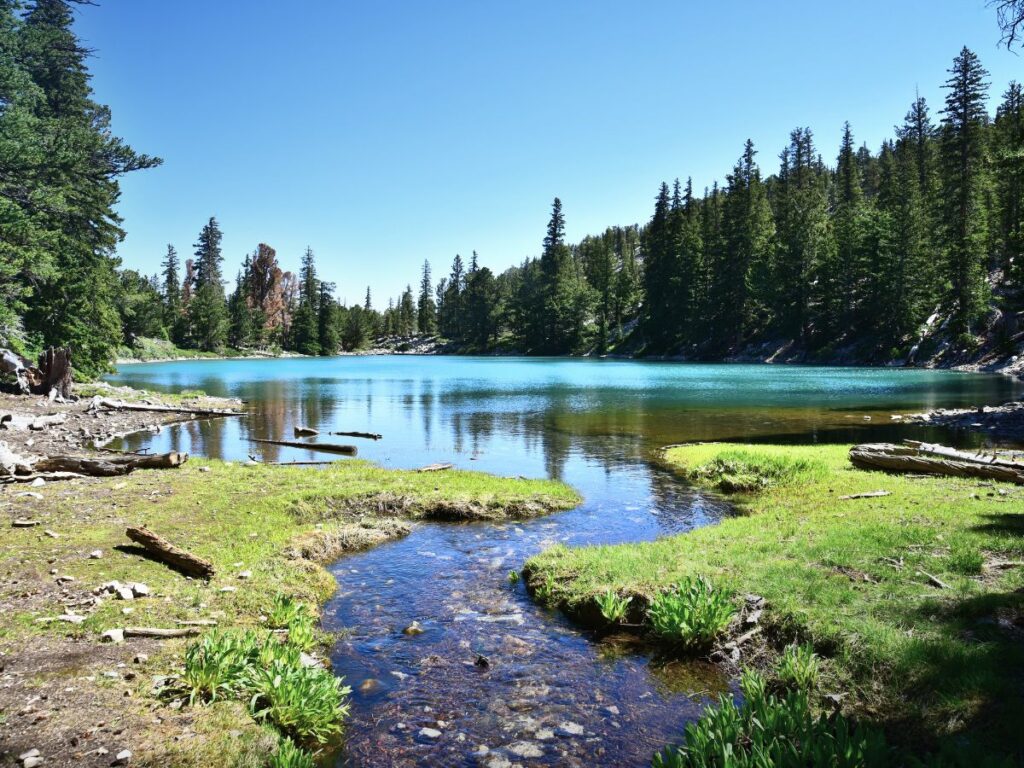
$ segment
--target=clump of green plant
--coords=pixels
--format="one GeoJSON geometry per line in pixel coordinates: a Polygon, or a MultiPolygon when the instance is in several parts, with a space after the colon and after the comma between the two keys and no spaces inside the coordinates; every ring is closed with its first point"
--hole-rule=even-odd
{"type": "Polygon", "coordinates": [[[313,613],[306,604],[288,595],[277,593],[275,597],[271,608],[267,616],[267,624],[270,628],[279,629],[288,629],[293,622],[302,620],[303,616],[313,618],[313,613]]]}
{"type": "Polygon", "coordinates": [[[787,688],[808,692],[812,691],[816,684],[819,676],[819,660],[810,644],[791,644],[785,648],[777,671],[777,677],[781,684],[787,688]]]}
{"type": "Polygon", "coordinates": [[[535,595],[538,601],[543,604],[549,604],[553,601],[555,593],[555,583],[553,577],[548,575],[544,581],[535,588],[535,595]]]}
{"type": "Polygon", "coordinates": [[[882,768],[895,764],[894,757],[880,732],[857,726],[838,713],[831,717],[814,714],[809,704],[807,692],[802,690],[791,691],[782,696],[769,693],[766,678],[755,672],[747,670],[740,679],[744,702],[740,707],[726,695],[721,696],[717,706],[709,706],[699,719],[686,727],[684,746],[668,746],[654,756],[653,768],[763,768],[767,766],[828,766],[832,768],[862,768],[866,766],[882,768]]]}
{"type": "Polygon", "coordinates": [[[291,739],[286,738],[281,740],[278,750],[270,757],[269,768],[315,768],[315,763],[312,754],[294,744],[291,739]]]}
{"type": "Polygon", "coordinates": [[[190,704],[234,697],[244,688],[246,676],[260,643],[252,631],[243,632],[212,630],[186,649],[184,670],[181,681],[187,693],[190,704]]]}
{"type": "Polygon", "coordinates": [[[513,569],[508,572],[507,577],[507,581],[510,585],[514,585],[518,584],[521,579],[521,575],[518,571],[513,569]]]}
{"type": "Polygon", "coordinates": [[[967,542],[957,541],[952,544],[950,551],[946,558],[947,565],[951,571],[968,575],[975,575],[982,572],[984,564],[984,558],[978,548],[967,542]]]}
{"type": "Polygon", "coordinates": [[[817,475],[825,471],[824,466],[811,460],[745,450],[724,450],[708,462],[690,471],[690,479],[702,481],[727,493],[760,491],[772,486],[788,484],[800,478],[817,475]]]}
{"type": "Polygon", "coordinates": [[[250,710],[256,719],[269,721],[282,731],[300,739],[324,743],[332,736],[341,732],[341,721],[348,713],[347,697],[351,691],[340,679],[321,667],[310,667],[292,664],[283,659],[274,659],[270,664],[253,669],[247,686],[251,693],[250,710]]]}
{"type": "Polygon", "coordinates": [[[653,632],[662,640],[674,646],[691,651],[705,649],[726,630],[735,612],[730,596],[721,590],[715,589],[709,581],[701,576],[683,579],[673,590],[659,594],[652,602],[648,610],[648,621],[653,632]]]}
{"type": "MultiPolygon", "coordinates": [[[[301,652],[313,646],[316,640],[313,614],[305,605],[278,594],[270,622],[276,625],[283,623],[288,630],[285,640],[263,630],[212,630],[187,648],[181,682],[191,704],[203,703],[225,698],[247,701],[255,719],[272,723],[282,732],[303,742],[324,742],[341,731],[341,723],[348,713],[347,697],[351,690],[328,670],[318,666],[306,666],[301,652]]],[[[283,744],[273,764],[287,767],[307,765],[299,749],[283,744]]]]}
{"type": "Polygon", "coordinates": [[[621,622],[626,616],[628,608],[632,601],[632,596],[626,597],[619,596],[614,590],[609,589],[602,594],[595,596],[595,600],[599,608],[604,619],[610,623],[617,624],[621,622]]]}
{"type": "Polygon", "coordinates": [[[317,642],[314,618],[307,614],[299,614],[287,626],[288,635],[287,636],[289,644],[303,651],[307,651],[313,648],[317,642]]]}

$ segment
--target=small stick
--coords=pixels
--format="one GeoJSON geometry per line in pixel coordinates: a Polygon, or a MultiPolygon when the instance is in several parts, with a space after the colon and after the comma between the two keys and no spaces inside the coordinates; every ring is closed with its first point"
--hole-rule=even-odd
{"type": "Polygon", "coordinates": [[[416,472],[431,472],[442,471],[452,469],[454,465],[450,463],[435,463],[417,469],[416,472]]]}
{"type": "Polygon", "coordinates": [[[883,497],[891,495],[891,492],[883,490],[878,490],[878,491],[858,493],[848,495],[840,496],[838,500],[847,500],[867,498],[872,498],[883,497]]]}
{"type": "Polygon", "coordinates": [[[278,440],[250,438],[251,442],[298,448],[306,450],[354,455],[358,452],[356,446],[325,443],[306,443],[295,441],[278,440]]]}
{"type": "Polygon", "coordinates": [[[185,627],[177,629],[169,628],[131,627],[124,628],[124,637],[131,637],[173,638],[192,636],[199,634],[201,630],[197,627],[185,627]]]}
{"type": "Polygon", "coordinates": [[[919,570],[918,573],[926,577],[928,582],[935,587],[942,589],[950,589],[949,585],[944,582],[935,576],[923,570],[919,570]]]}

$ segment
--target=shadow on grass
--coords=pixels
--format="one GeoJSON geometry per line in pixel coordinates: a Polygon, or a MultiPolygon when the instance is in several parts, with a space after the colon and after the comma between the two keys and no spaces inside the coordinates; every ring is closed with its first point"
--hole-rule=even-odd
{"type": "Polygon", "coordinates": [[[974,526],[972,530],[979,533],[1000,534],[1008,534],[1024,537],[1024,514],[1018,513],[1007,513],[1003,514],[995,514],[983,515],[989,522],[985,524],[974,526]]]}
{"type": "Polygon", "coordinates": [[[1024,764],[1024,589],[959,599],[927,601],[915,607],[908,606],[907,622],[937,624],[941,635],[911,644],[902,658],[895,660],[895,674],[902,679],[907,707],[880,722],[889,733],[902,733],[912,745],[932,749],[938,746],[940,759],[927,765],[980,767],[1024,764]]]}

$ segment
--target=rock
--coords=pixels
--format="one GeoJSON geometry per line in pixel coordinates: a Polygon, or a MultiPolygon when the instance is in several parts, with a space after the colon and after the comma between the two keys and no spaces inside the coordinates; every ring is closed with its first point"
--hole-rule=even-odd
{"type": "Polygon", "coordinates": [[[536,731],[534,735],[536,739],[543,741],[549,740],[555,737],[554,731],[548,728],[543,728],[536,731]]]}
{"type": "Polygon", "coordinates": [[[25,497],[32,498],[36,500],[43,500],[42,494],[35,492],[28,491],[15,494],[17,498],[18,497],[25,497]]]}
{"type": "Polygon", "coordinates": [[[18,759],[23,761],[33,757],[39,757],[41,753],[39,749],[34,748],[22,753],[18,757],[18,759]]]}
{"type": "Polygon", "coordinates": [[[145,583],[133,583],[128,586],[132,592],[134,597],[144,597],[150,595],[150,589],[145,583]]]}
{"type": "Polygon", "coordinates": [[[233,586],[224,586],[226,587],[222,587],[219,591],[224,593],[228,593],[237,591],[237,588],[233,586]]]}
{"type": "Polygon", "coordinates": [[[490,667],[490,662],[488,658],[482,654],[478,654],[474,662],[475,666],[482,669],[486,669],[490,667]]]}
{"type": "Polygon", "coordinates": [[[138,653],[133,659],[133,663],[137,664],[141,664],[148,661],[148,655],[144,653],[138,653]]]}
{"type": "Polygon", "coordinates": [[[59,538],[59,534],[51,530],[47,529],[45,531],[44,529],[44,534],[49,537],[54,539],[59,538]]]}
{"type": "Polygon", "coordinates": [[[533,742],[527,741],[519,741],[504,747],[509,753],[522,758],[538,758],[544,756],[544,751],[540,746],[533,742]]]}
{"type": "Polygon", "coordinates": [[[46,482],[44,478],[39,477],[35,479],[30,483],[30,487],[41,487],[46,485],[46,482]]]}
{"type": "Polygon", "coordinates": [[[134,599],[134,594],[132,589],[128,587],[120,587],[116,589],[116,592],[118,599],[129,601],[134,599]]]}
{"type": "Polygon", "coordinates": [[[100,559],[104,556],[102,550],[94,550],[88,554],[89,559],[100,559]]]}
{"type": "Polygon", "coordinates": [[[505,756],[501,754],[494,754],[486,759],[486,761],[482,764],[487,768],[511,768],[512,764],[510,760],[505,756]]]}
{"type": "Polygon", "coordinates": [[[415,636],[423,633],[424,631],[418,621],[414,621],[402,630],[403,634],[410,636],[415,636]]]}
{"type": "Polygon", "coordinates": [[[252,571],[248,570],[245,570],[238,573],[238,579],[248,579],[252,577],[252,571]]]}
{"type": "Polygon", "coordinates": [[[567,721],[560,724],[556,729],[556,733],[561,736],[579,736],[584,734],[584,727],[579,724],[567,721]]]}
{"type": "Polygon", "coordinates": [[[442,731],[433,728],[425,727],[418,732],[419,737],[432,740],[436,740],[442,736],[442,731]]]}
{"type": "Polygon", "coordinates": [[[321,666],[320,661],[311,655],[305,652],[300,652],[300,664],[304,667],[314,667],[321,666]]]}
{"type": "Polygon", "coordinates": [[[12,521],[12,527],[19,528],[24,528],[33,527],[41,525],[41,521],[21,518],[19,518],[12,521]]]}
{"type": "Polygon", "coordinates": [[[102,642],[118,644],[124,642],[124,633],[123,629],[110,629],[103,632],[100,638],[102,642]]]}
{"type": "Polygon", "coordinates": [[[604,708],[605,712],[611,715],[616,716],[620,715],[620,711],[618,707],[614,705],[611,705],[604,708]]]}
{"type": "Polygon", "coordinates": [[[373,678],[369,678],[360,683],[359,690],[364,693],[368,693],[376,690],[379,686],[379,681],[373,678]]]}
{"type": "Polygon", "coordinates": [[[44,761],[42,757],[36,756],[30,756],[32,757],[25,758],[22,762],[23,768],[35,768],[39,766],[43,765],[44,761]]]}
{"type": "Polygon", "coordinates": [[[117,753],[113,762],[112,765],[118,766],[127,765],[131,761],[132,753],[130,750],[125,749],[117,753]]]}

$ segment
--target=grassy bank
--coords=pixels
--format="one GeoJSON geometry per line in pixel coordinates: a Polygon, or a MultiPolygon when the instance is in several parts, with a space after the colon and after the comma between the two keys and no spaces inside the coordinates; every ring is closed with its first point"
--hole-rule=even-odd
{"type": "Polygon", "coordinates": [[[333,593],[335,581],[319,563],[406,534],[416,519],[459,520],[526,516],[574,506],[580,500],[570,488],[554,482],[507,479],[466,472],[422,473],[383,470],[364,461],[343,461],[324,470],[192,460],[179,470],[141,471],[123,478],[76,480],[30,489],[43,498],[17,494],[29,489],[8,487],[0,493],[4,532],[0,540],[0,663],[14,683],[0,691],[0,758],[39,747],[51,765],[83,760],[78,734],[97,718],[112,734],[106,765],[123,743],[134,751],[133,765],[263,765],[274,744],[274,734],[254,724],[244,708],[231,701],[176,710],[154,700],[152,676],[179,672],[187,640],[128,640],[122,645],[100,644],[100,633],[116,627],[179,627],[181,622],[216,622],[219,628],[262,627],[279,593],[319,606],[333,593]],[[124,537],[125,526],[141,524],[214,564],[217,573],[209,583],[188,579],[143,555],[124,537]],[[112,597],[88,606],[94,588],[109,581],[146,584],[151,595],[126,602],[112,597]],[[22,714],[23,702],[41,696],[49,713],[38,721],[22,714]],[[79,624],[48,620],[68,612],[86,616],[79,624]],[[11,521],[22,518],[40,522],[35,528],[11,528],[11,521]],[[149,659],[131,664],[140,649],[149,659]]]}
{"type": "Polygon", "coordinates": [[[643,607],[662,591],[687,577],[703,576],[738,596],[754,592],[767,600],[761,622],[774,650],[793,640],[809,641],[825,658],[823,692],[842,693],[842,709],[863,721],[881,724],[895,740],[916,750],[954,747],[957,753],[1020,758],[1024,741],[1018,725],[1024,720],[1021,689],[1024,672],[1024,567],[1013,566],[1024,558],[1024,489],[997,483],[951,478],[895,476],[853,469],[844,446],[734,446],[707,444],[671,448],[664,458],[694,485],[729,494],[739,513],[718,525],[648,543],[575,549],[558,546],[532,559],[524,570],[529,583],[555,603],[581,615],[594,615],[597,600],[611,590],[643,607]],[[845,500],[840,497],[881,490],[889,496],[845,500]]]}

